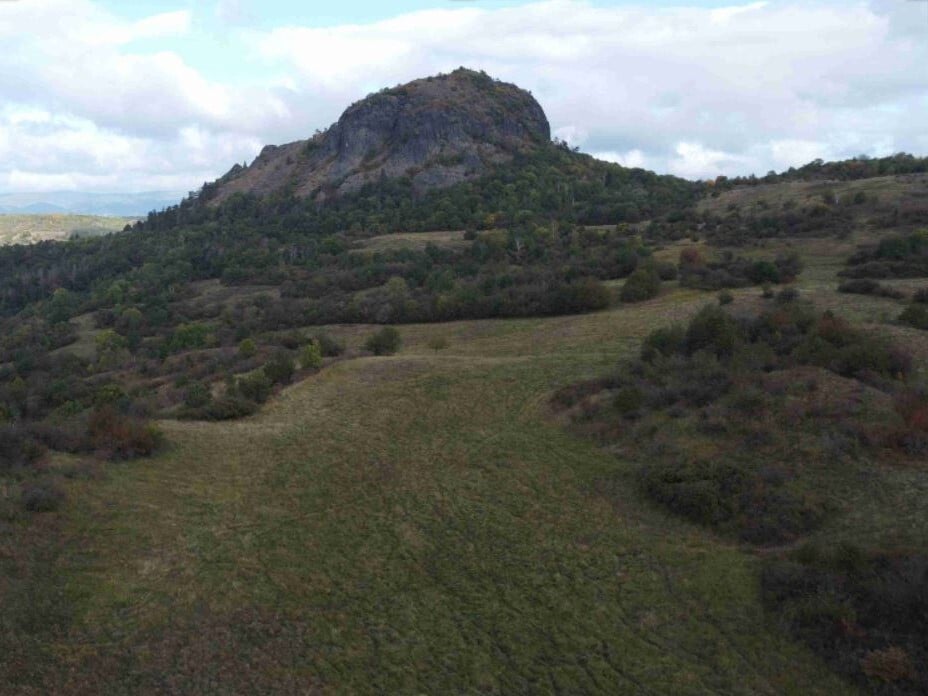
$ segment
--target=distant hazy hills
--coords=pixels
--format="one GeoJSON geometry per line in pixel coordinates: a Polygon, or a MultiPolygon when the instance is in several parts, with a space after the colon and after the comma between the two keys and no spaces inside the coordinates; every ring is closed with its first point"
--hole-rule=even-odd
{"type": "Polygon", "coordinates": [[[181,192],[158,191],[124,194],[114,193],[58,192],[26,193],[0,193],[0,214],[74,214],[100,216],[143,217],[152,210],[160,210],[174,203],[185,194],[181,192]]]}

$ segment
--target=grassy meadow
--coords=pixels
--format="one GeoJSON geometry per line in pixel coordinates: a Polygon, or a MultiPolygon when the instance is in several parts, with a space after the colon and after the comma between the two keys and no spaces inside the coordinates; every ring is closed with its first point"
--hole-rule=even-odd
{"type": "MultiPolygon", "coordinates": [[[[569,433],[553,414],[548,401],[558,387],[600,375],[633,351],[653,328],[688,317],[716,295],[670,284],[657,299],[591,314],[542,319],[492,320],[400,326],[404,348],[389,358],[357,355],[372,326],[328,326],[348,347],[348,356],[280,394],[253,417],[230,423],[161,421],[170,447],[153,459],[102,467],[58,454],[51,464],[67,478],[68,499],[59,513],[17,522],[0,545],[0,595],[6,596],[0,676],[12,694],[152,693],[418,693],[855,694],[810,651],[790,638],[760,606],[758,575],[766,553],[669,515],[640,495],[633,477],[634,464],[569,433]]],[[[883,467],[840,472],[828,479],[846,504],[814,537],[827,543],[840,538],[921,545],[928,542],[928,473],[923,469],[883,467]]],[[[802,251],[807,267],[798,284],[805,297],[905,341],[926,356],[927,334],[891,324],[901,305],[888,299],[837,294],[836,273],[855,241],[777,242],[802,251]]],[[[735,290],[736,304],[758,303],[759,288],[735,290]]],[[[672,258],[689,242],[682,242],[661,252],[672,258]]],[[[755,253],[775,255],[780,248],[773,244],[755,253]]]]}

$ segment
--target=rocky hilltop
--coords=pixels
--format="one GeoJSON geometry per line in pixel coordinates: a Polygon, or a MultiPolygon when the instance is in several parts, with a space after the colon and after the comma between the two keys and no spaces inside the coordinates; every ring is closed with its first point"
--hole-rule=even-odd
{"type": "Polygon", "coordinates": [[[266,195],[285,190],[320,201],[352,192],[377,179],[410,176],[417,191],[446,187],[483,174],[489,166],[510,160],[515,153],[535,149],[550,142],[550,127],[543,109],[528,91],[493,79],[486,74],[462,68],[446,75],[426,78],[373,94],[349,107],[335,125],[311,138],[279,146],[267,145],[250,166],[237,165],[213,185],[210,200],[219,203],[238,191],[266,195]]]}

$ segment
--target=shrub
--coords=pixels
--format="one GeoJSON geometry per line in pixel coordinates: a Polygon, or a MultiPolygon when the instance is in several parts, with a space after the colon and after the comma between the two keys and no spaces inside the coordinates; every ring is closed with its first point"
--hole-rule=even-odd
{"type": "Polygon", "coordinates": [[[928,572],[928,557],[911,553],[850,551],[839,547],[796,551],[790,559],[767,561],[760,577],[764,606],[835,670],[854,680],[869,693],[903,694],[928,694],[928,671],[918,668],[928,660],[928,637],[923,628],[924,617],[928,611],[928,594],[924,591],[928,572]]]}
{"type": "Polygon", "coordinates": [[[283,384],[289,383],[292,379],[295,369],[294,363],[291,357],[286,352],[278,352],[263,366],[263,373],[272,384],[278,383],[283,384]]]}
{"type": "Polygon", "coordinates": [[[838,287],[838,292],[853,294],[864,294],[890,298],[893,299],[901,299],[905,297],[905,293],[895,289],[884,286],[872,279],[853,279],[841,283],[838,287]]]}
{"type": "Polygon", "coordinates": [[[26,484],[22,488],[21,498],[24,509],[29,512],[44,513],[56,511],[64,501],[65,493],[60,487],[50,482],[35,482],[26,484]]]}
{"type": "Polygon", "coordinates": [[[684,461],[650,465],[640,471],[645,494],[692,521],[708,525],[715,525],[733,518],[736,512],[734,504],[740,491],[744,488],[743,471],[733,465],[720,463],[684,461]]]}
{"type": "Polygon", "coordinates": [[[321,347],[316,341],[312,341],[304,346],[300,354],[300,364],[303,369],[319,369],[323,363],[323,359],[321,347]]]}
{"type": "Polygon", "coordinates": [[[194,420],[221,421],[238,419],[255,413],[258,408],[258,404],[241,396],[233,394],[214,399],[203,407],[195,409],[184,409],[179,416],[183,418],[194,420]]]}
{"type": "Polygon", "coordinates": [[[255,356],[257,352],[257,347],[253,339],[247,338],[239,342],[238,349],[239,355],[243,358],[247,359],[255,356]]]}
{"type": "Polygon", "coordinates": [[[924,330],[928,330],[928,305],[919,303],[912,303],[906,307],[899,317],[899,320],[913,327],[924,330]]]}
{"type": "Polygon", "coordinates": [[[276,336],[276,344],[288,350],[297,350],[304,342],[304,337],[299,331],[287,331],[276,336]]]}
{"type": "Polygon", "coordinates": [[[780,273],[777,267],[773,262],[767,261],[756,261],[747,269],[746,276],[755,284],[761,284],[765,282],[770,282],[775,283],[780,282],[781,278],[780,273]]]}
{"type": "Polygon", "coordinates": [[[740,330],[735,320],[718,306],[706,305],[691,321],[686,332],[685,342],[686,352],[691,355],[700,350],[708,350],[720,357],[732,355],[740,338],[740,330]]]}
{"type": "Polygon", "coordinates": [[[167,346],[167,350],[172,353],[204,348],[208,342],[210,329],[206,325],[195,323],[178,325],[172,334],[167,346]]]}
{"type": "Polygon", "coordinates": [[[212,394],[208,385],[199,382],[191,385],[186,389],[184,397],[184,402],[187,407],[195,409],[206,406],[212,399],[212,394]]]}
{"type": "Polygon", "coordinates": [[[259,404],[264,403],[269,397],[273,386],[271,381],[263,371],[259,371],[245,377],[239,378],[236,382],[236,389],[243,398],[259,404]]]}
{"type": "Polygon", "coordinates": [[[734,299],[734,295],[726,290],[719,293],[718,297],[718,301],[721,306],[724,306],[733,303],[734,299]]]}
{"type": "Polygon", "coordinates": [[[109,407],[95,409],[88,420],[88,432],[94,447],[101,457],[113,460],[126,460],[138,457],[151,456],[160,446],[163,439],[161,433],[153,427],[139,420],[130,418],[109,407]]]}
{"type": "Polygon", "coordinates": [[[779,304],[788,304],[797,301],[800,296],[799,290],[794,288],[785,288],[776,295],[775,301],[779,304]]]}
{"type": "Polygon", "coordinates": [[[657,329],[647,336],[643,343],[641,351],[641,359],[647,362],[653,362],[658,356],[667,357],[684,351],[686,340],[686,331],[681,325],[674,325],[657,329]]]}
{"type": "Polygon", "coordinates": [[[658,296],[661,285],[661,279],[654,267],[646,266],[637,269],[628,277],[621,290],[621,300],[624,302],[636,302],[645,300],[658,296]]]}
{"type": "Polygon", "coordinates": [[[662,281],[672,281],[677,279],[678,275],[677,267],[673,263],[667,262],[661,262],[656,265],[656,268],[658,275],[662,281]]]}
{"type": "Polygon", "coordinates": [[[698,248],[688,247],[680,252],[679,259],[679,265],[682,267],[691,267],[702,266],[705,262],[698,248]]]}
{"type": "Polygon", "coordinates": [[[344,346],[328,334],[324,332],[319,332],[314,336],[314,340],[319,344],[323,357],[339,357],[344,351],[344,346]]]}
{"type": "Polygon", "coordinates": [[[764,472],[750,466],[718,461],[677,461],[645,466],[639,472],[645,493],[677,514],[698,523],[736,532],[744,540],[759,544],[779,543],[790,540],[812,529],[821,522],[822,514],[818,506],[793,494],[774,479],[764,472]]]}
{"type": "Polygon", "coordinates": [[[594,311],[608,308],[612,300],[612,295],[609,289],[597,279],[587,277],[565,284],[552,291],[548,310],[544,313],[553,314],[575,313],[586,311],[594,311]]]}
{"type": "Polygon", "coordinates": [[[390,355],[396,353],[399,349],[401,345],[401,336],[398,330],[393,327],[387,326],[368,337],[365,343],[365,348],[376,355],[390,355]]]}
{"type": "Polygon", "coordinates": [[[28,466],[38,461],[43,455],[43,449],[21,426],[3,425],[0,428],[0,473],[5,469],[28,466]]]}
{"type": "Polygon", "coordinates": [[[97,407],[111,406],[120,410],[126,410],[129,402],[129,398],[123,389],[119,386],[115,384],[107,384],[100,387],[94,392],[93,399],[93,405],[97,407]]]}
{"type": "Polygon", "coordinates": [[[619,390],[614,398],[613,404],[620,414],[627,417],[635,415],[640,410],[644,403],[644,395],[638,387],[630,386],[619,390]]]}

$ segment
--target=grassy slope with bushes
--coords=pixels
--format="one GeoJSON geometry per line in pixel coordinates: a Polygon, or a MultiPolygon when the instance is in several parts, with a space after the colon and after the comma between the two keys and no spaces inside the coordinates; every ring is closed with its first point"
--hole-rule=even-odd
{"type": "MultiPolygon", "coordinates": [[[[741,541],[738,514],[706,525],[669,512],[642,493],[642,468],[667,453],[645,447],[615,451],[567,431],[548,407],[552,394],[634,360],[654,327],[689,322],[722,286],[726,312],[751,317],[795,304],[774,289],[746,288],[773,267],[786,281],[802,268],[795,286],[817,308],[801,339],[820,333],[826,310],[888,340],[911,357],[910,386],[923,376],[928,354],[925,332],[896,321],[901,307],[891,296],[837,293],[838,272],[857,245],[887,234],[857,214],[884,215],[888,193],[876,203],[866,202],[854,205],[849,231],[811,225],[795,238],[779,232],[746,245],[742,224],[730,249],[686,214],[665,217],[650,236],[645,225],[581,230],[575,218],[517,216],[518,204],[488,229],[411,245],[367,245],[361,237],[253,226],[248,200],[233,217],[151,235],[12,250],[0,260],[21,272],[1,292],[5,313],[24,312],[4,329],[4,419],[48,420],[40,429],[0,428],[0,453],[17,462],[0,475],[0,593],[5,609],[0,637],[0,677],[12,693],[362,692],[461,691],[516,692],[819,694],[912,690],[922,682],[920,647],[900,623],[877,624],[868,618],[886,595],[870,592],[871,579],[921,591],[917,550],[928,546],[928,475],[897,435],[923,420],[915,401],[895,398],[896,370],[838,374],[821,360],[779,386],[749,370],[754,387],[773,391],[775,423],[792,423],[798,438],[777,469],[757,472],[765,498],[809,521],[763,543],[801,538],[798,547],[761,549],[741,541]],[[556,269],[561,281],[600,303],[638,269],[627,303],[586,314],[473,320],[466,314],[419,317],[410,311],[447,292],[446,269],[475,302],[550,282],[530,272],[533,265],[556,269]],[[154,413],[165,445],[147,459],[115,464],[105,460],[159,438],[143,424],[154,413]],[[341,292],[357,296],[332,314],[294,312],[294,307],[341,292]],[[681,260],[710,270],[706,284],[673,279],[669,270],[681,260]],[[465,272],[475,259],[503,286],[465,272]],[[833,409],[853,428],[819,427],[833,409]],[[804,547],[851,549],[838,561],[804,547]],[[854,574],[835,579],[835,566],[855,558],[854,574]],[[813,604],[796,603],[807,587],[821,588],[813,604]],[[52,293],[55,277],[77,284],[66,293],[52,293]],[[399,337],[382,334],[383,324],[396,324],[399,337]],[[439,326],[416,318],[457,318],[439,326]]],[[[735,434],[766,455],[780,447],[743,420],[726,427],[718,407],[750,411],[758,402],[748,383],[703,406],[707,417],[659,419],[654,445],[682,434],[708,460],[735,434]]],[[[623,409],[620,434],[659,414],[627,419],[648,395],[629,390],[609,405],[623,409]]],[[[667,379],[731,367],[680,354],[667,379]]],[[[869,364],[852,339],[840,365],[869,364]]],[[[532,191],[527,181],[500,189],[511,201],[532,191]]],[[[917,299],[915,280],[892,283],[917,299]]]]}
{"type": "MultiPolygon", "coordinates": [[[[580,316],[401,326],[402,348],[393,356],[343,359],[276,396],[254,417],[232,424],[162,421],[170,448],[151,462],[112,470],[101,479],[90,459],[55,456],[50,469],[68,496],[57,514],[4,519],[9,546],[0,563],[8,607],[2,668],[9,685],[43,684],[61,693],[182,690],[306,689],[359,691],[462,690],[629,693],[849,694],[884,682],[877,676],[845,681],[790,623],[793,609],[774,621],[765,607],[794,592],[762,581],[776,554],[759,554],[649,503],[639,492],[639,453],[619,457],[567,432],[550,416],[547,403],[555,390],[606,372],[619,360],[633,358],[655,324],[686,323],[713,295],[681,287],[644,302],[580,316]]],[[[875,466],[838,444],[841,466],[812,474],[838,503],[805,538],[822,546],[851,541],[865,548],[925,548],[928,482],[923,466],[875,466]]],[[[837,294],[834,274],[854,244],[802,247],[807,266],[797,285],[816,306],[890,333],[923,361],[928,350],[922,334],[884,323],[886,298],[837,294]]],[[[326,333],[354,357],[377,326],[331,326],[326,333]]],[[[733,289],[732,312],[773,307],[755,289],[733,289]]],[[[870,672],[884,673],[896,652],[869,657],[870,672]]],[[[887,646],[861,646],[860,659],[887,646]]]]}

